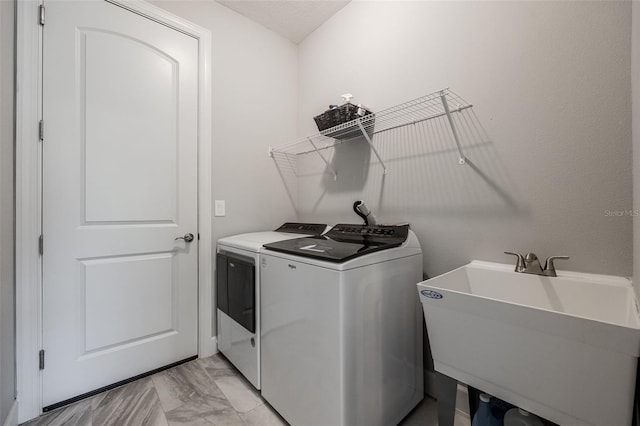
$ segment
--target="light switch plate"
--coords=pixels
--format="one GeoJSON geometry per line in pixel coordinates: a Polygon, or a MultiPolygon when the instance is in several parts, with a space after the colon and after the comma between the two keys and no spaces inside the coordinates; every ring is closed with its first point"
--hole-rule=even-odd
{"type": "Polygon", "coordinates": [[[222,217],[226,215],[226,205],[225,200],[215,200],[214,204],[214,208],[215,210],[214,215],[217,217],[222,217]]]}

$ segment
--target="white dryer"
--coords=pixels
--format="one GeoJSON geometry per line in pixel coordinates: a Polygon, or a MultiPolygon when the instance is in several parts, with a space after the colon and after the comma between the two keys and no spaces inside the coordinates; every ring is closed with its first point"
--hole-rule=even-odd
{"type": "Polygon", "coordinates": [[[262,395],[291,425],[367,425],[395,425],[423,399],[422,346],[422,311],[414,287],[422,278],[422,253],[415,234],[405,226],[379,226],[337,225],[322,236],[306,237],[267,244],[261,258],[262,343],[262,395]]]}
{"type": "Polygon", "coordinates": [[[218,348],[230,361],[258,390],[261,386],[260,373],[260,353],[261,349],[260,332],[260,294],[261,290],[259,273],[260,255],[264,244],[299,237],[303,235],[311,236],[323,233],[328,226],[321,224],[298,223],[286,223],[274,231],[250,233],[226,237],[217,241],[216,271],[217,341],[218,348]]]}

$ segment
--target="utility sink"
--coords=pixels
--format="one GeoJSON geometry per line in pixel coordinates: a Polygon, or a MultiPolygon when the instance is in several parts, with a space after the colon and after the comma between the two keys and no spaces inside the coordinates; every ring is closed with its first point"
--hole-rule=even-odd
{"type": "Polygon", "coordinates": [[[630,425],[640,347],[640,319],[636,298],[629,278],[559,271],[556,278],[514,272],[512,265],[473,261],[467,265],[418,284],[436,371],[477,388],[562,425],[630,425]]]}

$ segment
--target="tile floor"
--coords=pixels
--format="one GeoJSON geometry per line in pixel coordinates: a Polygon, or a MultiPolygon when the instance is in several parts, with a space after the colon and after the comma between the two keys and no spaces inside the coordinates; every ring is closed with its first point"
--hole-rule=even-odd
{"type": "MultiPolygon", "coordinates": [[[[195,360],[97,395],[43,415],[24,424],[30,426],[100,426],[104,425],[161,426],[278,426],[287,424],[265,401],[260,395],[223,356],[218,354],[211,357],[195,360]]],[[[437,426],[436,402],[428,397],[402,421],[402,426],[437,426]]],[[[470,426],[469,416],[457,415],[455,426],[470,426]]]]}

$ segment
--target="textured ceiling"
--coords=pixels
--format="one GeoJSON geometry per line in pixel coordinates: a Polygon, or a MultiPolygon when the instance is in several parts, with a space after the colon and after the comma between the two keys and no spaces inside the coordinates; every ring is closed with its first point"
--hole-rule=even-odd
{"type": "Polygon", "coordinates": [[[351,1],[351,0],[247,0],[215,0],[219,3],[264,26],[296,43],[298,43],[351,1]]]}

